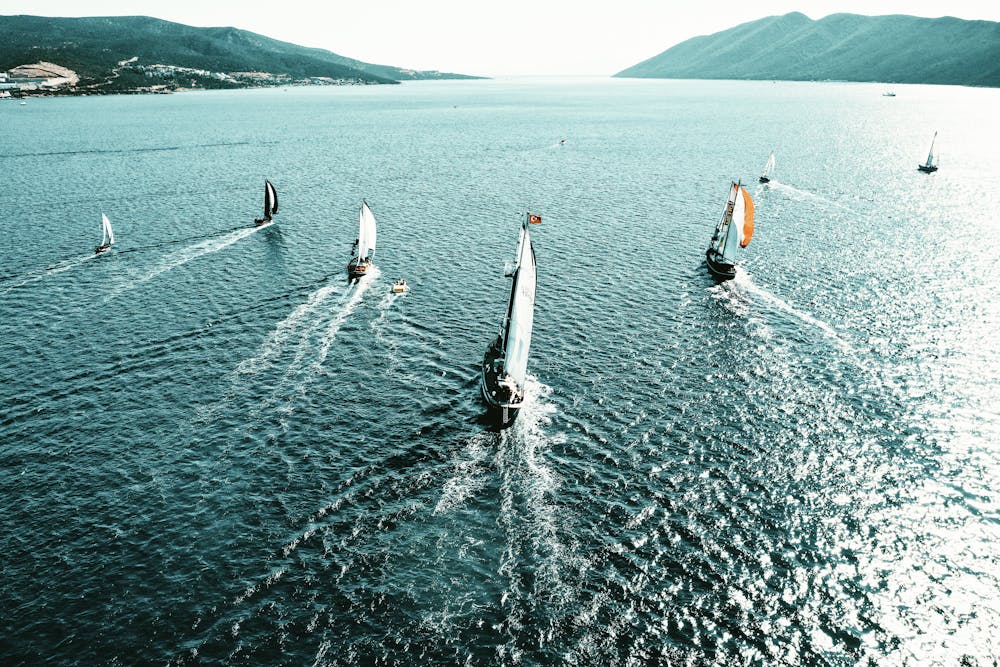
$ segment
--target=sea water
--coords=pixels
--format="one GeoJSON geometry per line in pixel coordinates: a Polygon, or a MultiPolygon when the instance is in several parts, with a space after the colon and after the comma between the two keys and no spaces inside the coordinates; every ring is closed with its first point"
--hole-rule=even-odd
{"type": "Polygon", "coordinates": [[[517,79],[35,100],[24,106],[1,102],[4,252],[0,261],[0,661],[4,664],[871,664],[985,664],[999,654],[1000,447],[998,326],[1000,91],[957,87],[899,86],[891,99],[876,84],[517,79]],[[509,285],[502,273],[528,210],[544,219],[533,232],[539,276],[527,405],[507,432],[489,430],[478,392],[478,365],[503,316],[509,285]],[[735,280],[717,285],[702,259],[732,180],[742,181],[756,200],[756,231],[735,280]],[[378,270],[352,286],[344,273],[364,197],[379,220],[378,270]],[[277,186],[281,208],[273,224],[257,228],[266,177],[277,186]],[[111,218],[117,242],[110,253],[95,257],[102,210],[111,218]],[[941,169],[931,176],[916,171],[936,130],[941,169]],[[769,185],[755,182],[771,150],[779,163],[769,185]],[[412,285],[407,295],[388,294],[397,277],[412,285]]]}

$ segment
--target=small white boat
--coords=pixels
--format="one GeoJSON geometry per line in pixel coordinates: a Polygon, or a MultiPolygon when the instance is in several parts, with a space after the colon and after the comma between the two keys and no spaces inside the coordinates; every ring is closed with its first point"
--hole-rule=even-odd
{"type": "Polygon", "coordinates": [[[409,287],[404,279],[399,279],[394,283],[390,289],[391,293],[398,294],[405,293],[409,291],[409,287]]]}
{"type": "Polygon", "coordinates": [[[896,93],[891,91],[887,91],[883,93],[884,98],[885,97],[895,97],[896,93]]]}
{"type": "Polygon", "coordinates": [[[114,243],[114,236],[110,221],[102,211],[102,240],[100,245],[96,246],[95,250],[95,254],[100,254],[108,251],[114,243]]]}
{"type": "Polygon", "coordinates": [[[22,106],[28,105],[26,101],[21,101],[20,104],[22,106]]]}

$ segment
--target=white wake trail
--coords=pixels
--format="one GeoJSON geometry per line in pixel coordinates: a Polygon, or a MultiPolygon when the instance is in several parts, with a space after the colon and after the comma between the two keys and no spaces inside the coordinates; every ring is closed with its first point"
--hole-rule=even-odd
{"type": "Polygon", "coordinates": [[[235,370],[236,374],[253,373],[280,353],[285,343],[294,335],[298,334],[305,324],[310,331],[314,323],[305,321],[307,317],[313,313],[333,294],[337,293],[344,284],[339,280],[315,290],[309,294],[305,302],[299,305],[283,320],[273,330],[262,345],[257,355],[241,362],[235,370]]]}
{"type": "Polygon", "coordinates": [[[328,325],[324,334],[319,343],[319,351],[313,363],[313,369],[318,372],[326,358],[330,348],[336,336],[347,317],[352,313],[366,292],[377,279],[381,273],[378,267],[373,266],[368,274],[360,279],[355,283],[354,288],[346,302],[339,312],[335,314],[328,325]]]}
{"type": "Polygon", "coordinates": [[[760,298],[784,312],[820,330],[838,346],[843,352],[854,352],[851,347],[837,332],[833,327],[810,314],[796,308],[783,299],[756,284],[744,269],[737,267],[737,273],[733,281],[737,287],[744,291],[760,298]]]}
{"type": "Polygon", "coordinates": [[[146,273],[135,280],[130,284],[120,288],[105,300],[108,300],[143,284],[165,273],[203,256],[220,251],[261,230],[271,226],[273,221],[259,226],[242,228],[228,233],[218,238],[207,239],[190,246],[171,252],[161,259],[159,263],[146,273]]]}
{"type": "Polygon", "coordinates": [[[65,272],[95,258],[101,256],[95,253],[85,256],[65,261],[47,268],[36,273],[29,273],[27,277],[20,282],[9,286],[5,289],[3,294],[38,281],[50,276],[65,272]]]}

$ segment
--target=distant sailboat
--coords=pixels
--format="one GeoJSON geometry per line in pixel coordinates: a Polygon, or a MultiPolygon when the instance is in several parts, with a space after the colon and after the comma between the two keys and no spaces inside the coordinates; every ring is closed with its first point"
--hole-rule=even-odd
{"type": "Polygon", "coordinates": [[[773,152],[771,152],[767,162],[761,175],[759,178],[759,183],[768,183],[770,180],[770,173],[774,170],[775,166],[775,156],[773,152]]]}
{"type": "Polygon", "coordinates": [[[102,237],[101,244],[95,248],[95,254],[99,254],[108,251],[114,243],[114,236],[111,224],[106,214],[102,213],[102,237]]]}
{"type": "Polygon", "coordinates": [[[885,97],[895,97],[896,93],[891,91],[887,91],[883,93],[884,98],[885,97]]]}
{"type": "Polygon", "coordinates": [[[275,188],[269,180],[265,179],[264,196],[264,213],[263,218],[254,220],[255,225],[261,225],[272,221],[272,216],[278,213],[278,200],[275,188]]]}
{"type": "Polygon", "coordinates": [[[498,335],[487,347],[481,370],[481,391],[491,417],[495,419],[501,428],[506,428],[515,420],[519,410],[524,405],[528,355],[531,341],[536,281],[536,263],[528,225],[541,223],[541,217],[528,213],[521,227],[514,268],[507,273],[512,282],[507,310],[498,335]]]}
{"type": "Polygon", "coordinates": [[[934,153],[934,144],[936,140],[937,133],[935,131],[926,161],[924,164],[918,165],[918,170],[927,173],[931,173],[938,170],[938,166],[936,163],[936,157],[934,153]]]}
{"type": "Polygon", "coordinates": [[[746,247],[750,242],[754,229],[754,204],[749,192],[738,183],[732,183],[723,216],[716,229],[706,253],[708,267],[713,276],[720,280],[727,280],[735,277],[737,252],[739,247],[746,247]]]}
{"type": "Polygon", "coordinates": [[[354,279],[360,278],[367,274],[367,270],[371,267],[376,248],[376,220],[366,201],[363,200],[359,215],[359,231],[352,250],[352,257],[348,265],[349,278],[354,279]]]}

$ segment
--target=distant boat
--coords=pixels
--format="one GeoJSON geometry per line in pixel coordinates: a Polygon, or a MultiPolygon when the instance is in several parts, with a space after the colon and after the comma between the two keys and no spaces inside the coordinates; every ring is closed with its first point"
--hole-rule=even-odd
{"type": "Polygon", "coordinates": [[[487,347],[481,370],[481,391],[491,418],[503,429],[512,424],[525,401],[525,384],[532,329],[536,281],[536,263],[528,225],[541,223],[541,217],[528,213],[521,227],[514,267],[506,275],[512,279],[509,301],[499,334],[487,347]]]}
{"type": "Polygon", "coordinates": [[[770,173],[774,170],[775,166],[775,157],[773,152],[771,152],[767,162],[761,175],[759,178],[759,183],[766,183],[770,182],[770,173]]]}
{"type": "Polygon", "coordinates": [[[95,248],[95,254],[100,254],[109,250],[114,243],[114,236],[111,224],[106,214],[102,213],[102,237],[101,244],[95,248]]]}
{"type": "Polygon", "coordinates": [[[720,280],[727,280],[735,277],[737,253],[739,247],[745,247],[749,244],[753,234],[754,204],[749,192],[738,183],[732,183],[723,216],[716,229],[706,253],[708,267],[713,276],[720,280]]]}
{"type": "Polygon", "coordinates": [[[21,101],[20,104],[22,106],[26,106],[27,104],[27,102],[25,101],[21,101]]]}
{"type": "Polygon", "coordinates": [[[261,225],[272,221],[272,216],[278,213],[278,200],[275,188],[269,180],[265,179],[264,194],[264,214],[263,218],[254,220],[255,225],[261,225]]]}
{"type": "Polygon", "coordinates": [[[365,276],[372,263],[376,248],[376,220],[366,201],[363,200],[359,215],[359,231],[352,250],[352,257],[348,265],[349,278],[356,279],[365,276]]]}
{"type": "Polygon", "coordinates": [[[918,165],[918,170],[927,173],[931,173],[938,170],[938,166],[936,163],[936,157],[934,154],[934,144],[936,140],[937,132],[935,132],[932,141],[926,161],[924,164],[918,165]]]}
{"type": "Polygon", "coordinates": [[[398,279],[393,285],[390,289],[390,292],[396,294],[406,293],[409,289],[409,287],[404,279],[398,279]]]}
{"type": "Polygon", "coordinates": [[[883,96],[888,97],[895,97],[896,95],[897,94],[891,91],[887,91],[883,93],[883,96]]]}

